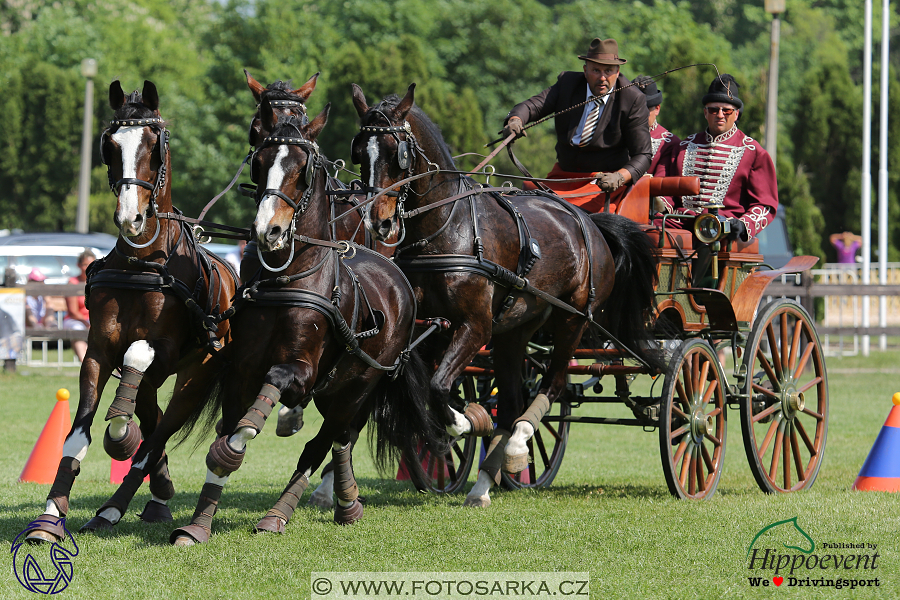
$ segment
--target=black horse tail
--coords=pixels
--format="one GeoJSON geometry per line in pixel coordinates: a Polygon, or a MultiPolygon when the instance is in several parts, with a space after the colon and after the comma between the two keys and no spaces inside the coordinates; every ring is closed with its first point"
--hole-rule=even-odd
{"type": "MultiPolygon", "coordinates": [[[[191,410],[180,430],[173,436],[176,441],[175,448],[184,443],[191,435],[199,424],[201,424],[201,431],[205,433],[212,430],[216,422],[222,413],[222,392],[226,376],[230,373],[231,364],[223,355],[225,351],[221,351],[211,359],[218,364],[217,371],[206,388],[201,392],[200,399],[191,410]]],[[[198,435],[194,447],[195,451],[204,440],[203,435],[198,435]]]]}
{"type": "Polygon", "coordinates": [[[430,381],[434,369],[429,369],[415,348],[409,353],[407,361],[396,379],[387,374],[382,377],[372,392],[373,409],[370,415],[369,442],[373,448],[376,467],[383,472],[396,463],[403,454],[415,457],[417,448],[421,446],[441,457],[447,450],[442,420],[445,409],[430,393],[430,381]]]}
{"type": "Polygon", "coordinates": [[[648,326],[648,317],[655,304],[655,290],[658,279],[657,273],[658,255],[648,235],[633,220],[610,213],[598,213],[589,215],[600,230],[613,256],[615,264],[615,284],[604,308],[607,316],[603,324],[622,343],[653,367],[662,369],[664,365],[662,357],[650,342],[653,337],[652,331],[648,326]]]}

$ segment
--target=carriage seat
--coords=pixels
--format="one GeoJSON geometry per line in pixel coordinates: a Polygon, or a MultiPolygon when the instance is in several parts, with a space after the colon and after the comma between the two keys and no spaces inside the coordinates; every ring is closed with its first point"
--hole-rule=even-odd
{"type": "Polygon", "coordinates": [[[695,195],[699,194],[700,184],[699,177],[658,177],[644,176],[637,181],[615,209],[615,213],[628,218],[640,224],[647,224],[650,220],[650,199],[655,196],[674,196],[695,195]]]}
{"type": "Polygon", "coordinates": [[[641,229],[649,236],[654,248],[671,249],[681,249],[689,254],[693,248],[693,232],[689,230],[672,228],[666,227],[665,236],[661,247],[660,244],[660,239],[663,234],[661,228],[651,224],[641,225],[641,229]]]}

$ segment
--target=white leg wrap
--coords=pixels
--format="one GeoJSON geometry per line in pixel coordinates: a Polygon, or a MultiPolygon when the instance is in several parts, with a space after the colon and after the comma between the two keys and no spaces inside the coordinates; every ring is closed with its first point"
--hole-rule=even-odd
{"type": "Polygon", "coordinates": [[[74,458],[82,462],[88,451],[89,441],[82,428],[78,426],[72,433],[65,442],[63,448],[63,456],[74,458]]]}
{"type": "Polygon", "coordinates": [[[456,411],[452,408],[450,408],[454,421],[452,424],[447,426],[447,430],[450,435],[455,437],[463,435],[471,431],[472,426],[469,420],[465,418],[462,414],[456,411]]]}
{"type": "Polygon", "coordinates": [[[210,483],[224,487],[229,477],[228,475],[222,476],[217,475],[208,469],[206,478],[205,483],[210,483]]]}
{"type": "Polygon", "coordinates": [[[105,519],[114,525],[121,519],[121,513],[118,509],[110,507],[102,511],[98,516],[105,519]]]}
{"type": "Polygon", "coordinates": [[[258,433],[256,430],[250,427],[243,427],[231,436],[228,440],[228,444],[235,452],[243,452],[246,448],[247,442],[255,438],[258,433]]]}
{"type": "Polygon", "coordinates": [[[51,515],[55,517],[59,517],[61,516],[58,509],[56,505],[52,500],[48,500],[46,504],[45,513],[51,515]]]}
{"type": "Polygon", "coordinates": [[[152,501],[165,505],[167,504],[167,500],[162,499],[152,494],[151,493],[151,497],[152,501]]]}
{"type": "Polygon", "coordinates": [[[515,427],[513,432],[505,448],[505,455],[512,456],[528,452],[527,443],[534,434],[534,429],[531,424],[525,421],[520,421],[515,427]]]}
{"type": "Polygon", "coordinates": [[[334,475],[333,471],[330,471],[323,476],[322,481],[312,494],[308,504],[325,509],[331,509],[334,504],[334,496],[333,491],[334,475]]]}

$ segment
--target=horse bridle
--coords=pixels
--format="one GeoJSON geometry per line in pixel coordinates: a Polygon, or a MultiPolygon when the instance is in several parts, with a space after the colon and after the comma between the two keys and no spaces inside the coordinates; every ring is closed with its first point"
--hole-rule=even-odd
{"type": "MultiPolygon", "coordinates": [[[[107,166],[107,174],[110,191],[118,198],[122,186],[135,185],[142,187],[151,191],[149,219],[158,215],[158,208],[156,200],[166,181],[167,170],[166,161],[169,143],[169,132],[162,124],[164,119],[157,117],[137,119],[115,119],[110,122],[110,126],[102,133],[100,141],[100,152],[101,162],[107,166]],[[127,126],[149,126],[158,132],[158,147],[160,166],[154,183],[135,178],[123,178],[113,183],[109,160],[104,151],[104,144],[118,128],[127,126]]],[[[150,241],[144,244],[134,244],[126,236],[122,236],[123,240],[130,246],[137,249],[146,248],[155,242],[160,232],[159,218],[157,220],[156,232],[150,241]]]]}
{"type": "MultiPolygon", "coordinates": [[[[279,190],[270,188],[259,191],[256,200],[257,208],[268,196],[274,196],[281,199],[293,209],[294,213],[291,220],[291,229],[286,237],[290,242],[290,254],[288,260],[280,268],[272,268],[264,260],[261,250],[257,244],[257,253],[262,265],[271,272],[280,272],[287,268],[293,260],[294,252],[293,236],[295,231],[297,218],[303,214],[308,208],[317,172],[324,166],[318,146],[314,141],[308,140],[300,135],[296,137],[290,136],[277,136],[271,135],[266,137],[260,147],[254,151],[251,161],[251,180],[256,180],[255,166],[257,152],[270,145],[292,145],[299,146],[305,149],[308,155],[306,171],[303,178],[306,188],[297,202],[279,190]]],[[[299,134],[299,128],[292,124],[299,134]]]]}

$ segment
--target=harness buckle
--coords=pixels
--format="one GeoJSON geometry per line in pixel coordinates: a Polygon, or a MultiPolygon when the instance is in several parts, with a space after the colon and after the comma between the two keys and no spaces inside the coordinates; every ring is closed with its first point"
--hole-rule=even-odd
{"type": "Polygon", "coordinates": [[[204,228],[199,225],[195,225],[191,228],[192,232],[192,235],[197,243],[204,244],[211,242],[211,236],[206,236],[204,240],[204,228]]]}
{"type": "Polygon", "coordinates": [[[342,259],[351,259],[355,257],[356,253],[356,248],[349,243],[349,241],[341,240],[337,242],[340,247],[337,251],[341,256],[339,257],[342,259]],[[348,256],[346,254],[352,250],[352,254],[348,256]]]}

